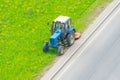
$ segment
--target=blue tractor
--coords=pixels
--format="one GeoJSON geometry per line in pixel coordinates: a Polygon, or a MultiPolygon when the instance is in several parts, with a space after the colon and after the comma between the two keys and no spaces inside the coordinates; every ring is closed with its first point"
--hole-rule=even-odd
{"type": "Polygon", "coordinates": [[[74,27],[73,25],[72,27],[72,22],[70,17],[64,16],[60,16],[58,17],[53,21],[51,31],[52,35],[51,33],[50,41],[49,42],[45,42],[44,46],[43,47],[43,51],[46,52],[49,50],[49,47],[56,48],[58,49],[58,55],[63,55],[64,53],[64,47],[69,46],[70,46],[74,43],[75,39],[75,34],[74,34],[76,31],[74,27]]]}

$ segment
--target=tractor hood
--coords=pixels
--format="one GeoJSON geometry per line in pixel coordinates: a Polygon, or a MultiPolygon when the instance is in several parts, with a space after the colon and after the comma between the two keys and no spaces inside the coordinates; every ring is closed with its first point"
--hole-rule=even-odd
{"type": "Polygon", "coordinates": [[[52,47],[56,47],[58,42],[58,38],[59,38],[61,34],[61,30],[58,30],[54,33],[53,34],[50,38],[50,43],[52,47]]]}
{"type": "Polygon", "coordinates": [[[51,38],[55,39],[59,37],[61,33],[61,30],[58,30],[54,33],[53,34],[51,37],[51,38]]]}

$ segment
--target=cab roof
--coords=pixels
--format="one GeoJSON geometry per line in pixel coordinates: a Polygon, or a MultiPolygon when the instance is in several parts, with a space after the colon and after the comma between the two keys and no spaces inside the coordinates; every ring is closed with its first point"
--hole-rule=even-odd
{"type": "Polygon", "coordinates": [[[54,22],[58,22],[65,23],[71,18],[67,16],[58,16],[54,21],[54,22]]]}

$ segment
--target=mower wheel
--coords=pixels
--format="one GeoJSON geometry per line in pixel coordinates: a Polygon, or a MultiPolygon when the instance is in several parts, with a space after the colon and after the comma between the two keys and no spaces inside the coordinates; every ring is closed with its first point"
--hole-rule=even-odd
{"type": "Polygon", "coordinates": [[[43,47],[43,51],[46,52],[47,52],[49,48],[48,44],[50,43],[46,42],[43,47]]]}
{"type": "Polygon", "coordinates": [[[74,30],[72,33],[68,34],[67,39],[68,46],[72,46],[70,45],[74,44],[75,39],[74,30]]]}
{"type": "Polygon", "coordinates": [[[64,47],[63,46],[59,46],[58,49],[58,55],[60,56],[64,54],[64,47]]]}

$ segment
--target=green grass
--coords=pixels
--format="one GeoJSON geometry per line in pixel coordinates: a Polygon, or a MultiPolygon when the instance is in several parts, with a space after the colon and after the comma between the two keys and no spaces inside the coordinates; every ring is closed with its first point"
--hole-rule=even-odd
{"type": "Polygon", "coordinates": [[[48,65],[56,58],[56,54],[57,50],[53,49],[52,49],[47,53],[43,53],[42,50],[42,46],[46,40],[49,40],[50,34],[49,28],[46,24],[52,22],[57,16],[62,15],[66,15],[71,17],[74,25],[76,29],[82,32],[87,27],[86,22],[88,22],[89,16],[92,15],[96,7],[101,7],[110,0],[1,0],[0,3],[0,80],[29,80],[33,79],[36,75],[37,73],[42,72],[42,71],[46,65],[48,65]]]}

